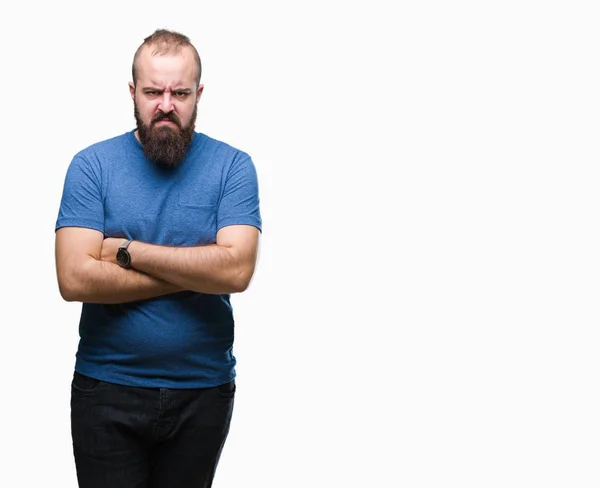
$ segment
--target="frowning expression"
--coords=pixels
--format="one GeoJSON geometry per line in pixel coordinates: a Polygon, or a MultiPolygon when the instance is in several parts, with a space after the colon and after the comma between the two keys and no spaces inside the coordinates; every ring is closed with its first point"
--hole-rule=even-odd
{"type": "Polygon", "coordinates": [[[182,47],[177,53],[161,54],[153,54],[152,46],[144,46],[136,62],[136,81],[129,83],[131,97],[135,104],[139,118],[150,130],[167,127],[176,132],[195,124],[194,115],[195,109],[203,90],[203,85],[197,83],[198,74],[197,67],[191,48],[186,46],[182,47]]]}

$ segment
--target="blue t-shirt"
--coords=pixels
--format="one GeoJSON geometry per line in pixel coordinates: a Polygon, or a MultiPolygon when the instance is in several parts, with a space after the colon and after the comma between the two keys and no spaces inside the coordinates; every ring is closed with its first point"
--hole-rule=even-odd
{"type": "MultiPolygon", "coordinates": [[[[195,133],[186,157],[173,169],[161,168],[146,158],[134,130],[122,135],[94,144],[75,155],[67,171],[56,228],[72,226],[96,229],[108,237],[120,237],[158,245],[192,246],[216,243],[216,232],[224,226],[242,224],[261,228],[257,177],[254,165],[248,154],[200,133],[195,133]]],[[[233,354],[234,322],[229,294],[216,295],[185,291],[150,299],[114,305],[83,303],[79,328],[80,339],[77,351],[75,369],[82,374],[113,383],[136,386],[175,388],[194,388],[216,386],[234,379],[236,361],[233,354]]]]}

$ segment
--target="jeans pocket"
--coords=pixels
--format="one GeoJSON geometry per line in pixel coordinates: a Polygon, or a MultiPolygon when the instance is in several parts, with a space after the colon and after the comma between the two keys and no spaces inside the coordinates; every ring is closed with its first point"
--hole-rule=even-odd
{"type": "Polygon", "coordinates": [[[230,398],[234,397],[236,389],[236,385],[235,380],[233,380],[229,382],[218,386],[217,388],[220,394],[228,398],[230,398]]]}
{"type": "Polygon", "coordinates": [[[73,379],[71,385],[73,391],[83,394],[90,394],[96,391],[100,387],[103,382],[100,380],[83,375],[77,372],[74,372],[73,379]]]}

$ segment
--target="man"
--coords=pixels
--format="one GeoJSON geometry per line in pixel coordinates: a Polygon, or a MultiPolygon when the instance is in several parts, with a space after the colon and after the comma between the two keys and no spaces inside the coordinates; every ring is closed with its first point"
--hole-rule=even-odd
{"type": "Polygon", "coordinates": [[[134,57],[130,89],[137,129],[90,146],[76,154],[67,171],[56,227],[56,266],[60,293],[65,300],[83,302],[79,328],[80,334],[71,393],[71,425],[75,464],[80,487],[142,487],[163,488],[210,487],[229,429],[235,393],[235,358],[232,352],[234,323],[229,294],[245,291],[255,271],[261,222],[256,170],[248,154],[195,131],[197,105],[203,90],[200,57],[188,37],[174,31],[158,30],[144,40],[134,57]]]}

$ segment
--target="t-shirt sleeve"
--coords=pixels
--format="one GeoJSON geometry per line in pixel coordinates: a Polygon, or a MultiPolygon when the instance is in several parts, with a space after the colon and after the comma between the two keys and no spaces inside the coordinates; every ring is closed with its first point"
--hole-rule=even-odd
{"type": "Polygon", "coordinates": [[[64,183],[63,190],[55,231],[62,227],[84,227],[94,229],[104,233],[104,207],[102,199],[102,175],[98,165],[93,165],[88,158],[78,154],[72,161],[67,171],[64,183]]]}
{"type": "Polygon", "coordinates": [[[217,221],[217,229],[231,225],[251,225],[257,227],[262,233],[262,222],[259,203],[259,192],[257,174],[255,166],[252,160],[246,153],[238,156],[233,162],[230,168],[226,179],[223,193],[219,207],[217,221]]]}

